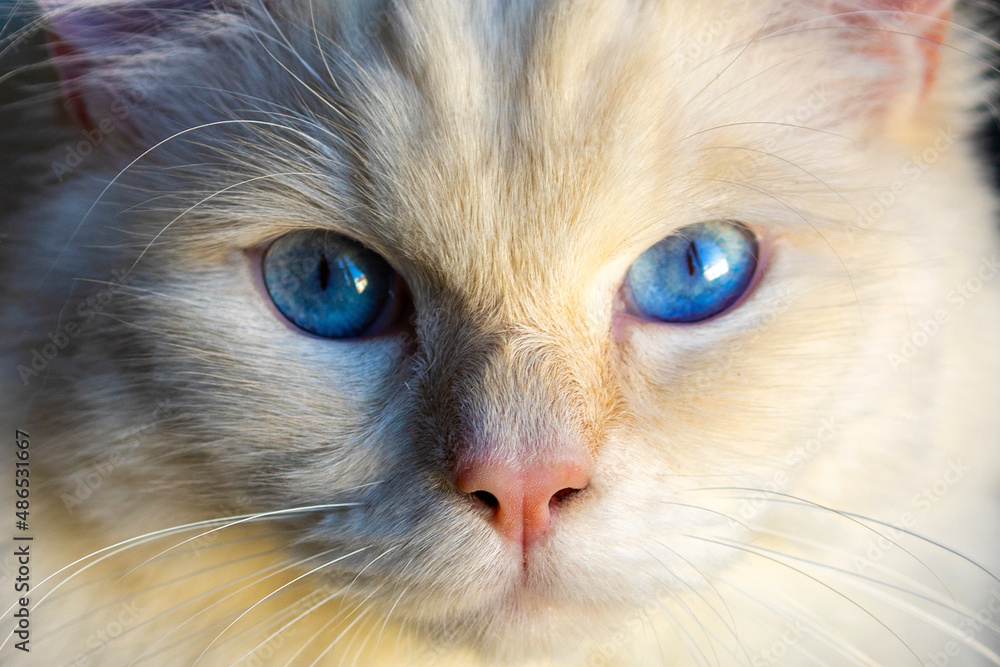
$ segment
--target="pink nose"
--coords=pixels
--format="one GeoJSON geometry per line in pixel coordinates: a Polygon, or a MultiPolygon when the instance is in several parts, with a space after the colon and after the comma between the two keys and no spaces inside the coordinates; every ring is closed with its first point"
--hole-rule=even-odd
{"type": "Polygon", "coordinates": [[[586,453],[582,451],[559,457],[553,462],[519,467],[507,464],[496,464],[484,459],[473,458],[459,463],[456,479],[458,488],[492,510],[492,521],[497,531],[506,538],[526,549],[542,540],[550,530],[552,514],[565,499],[586,488],[590,479],[590,461],[586,453]]]}

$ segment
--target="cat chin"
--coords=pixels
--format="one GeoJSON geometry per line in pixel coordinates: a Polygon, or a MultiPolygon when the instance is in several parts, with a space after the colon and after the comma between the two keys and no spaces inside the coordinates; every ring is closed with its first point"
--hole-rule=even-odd
{"type": "Polygon", "coordinates": [[[435,620],[423,614],[412,619],[412,626],[432,646],[444,651],[465,648],[489,665],[525,665],[541,656],[550,656],[572,665],[581,654],[581,649],[605,638],[610,629],[616,629],[622,618],[636,613],[636,605],[623,602],[618,606],[581,598],[556,603],[549,597],[520,590],[494,605],[474,612],[455,614],[453,608],[447,617],[435,620]]]}
{"type": "MultiPolygon", "coordinates": [[[[331,573],[323,590],[350,590],[350,601],[344,607],[372,607],[376,618],[393,618],[394,623],[412,633],[414,641],[449,651],[466,650],[482,658],[485,664],[525,664],[540,655],[571,655],[620,625],[620,621],[650,603],[652,591],[660,591],[664,597],[674,594],[663,588],[663,578],[641,576],[634,567],[624,566],[602,572],[582,571],[560,543],[547,550],[544,545],[525,559],[514,545],[505,543],[486,557],[471,553],[442,565],[443,557],[420,563],[412,557],[420,549],[372,563],[372,556],[351,563],[341,572],[331,573]]],[[[690,590],[691,582],[671,581],[673,591],[690,590]]],[[[337,554],[349,550],[345,547],[337,547],[337,554]]],[[[383,553],[376,547],[371,553],[383,553]]]]}

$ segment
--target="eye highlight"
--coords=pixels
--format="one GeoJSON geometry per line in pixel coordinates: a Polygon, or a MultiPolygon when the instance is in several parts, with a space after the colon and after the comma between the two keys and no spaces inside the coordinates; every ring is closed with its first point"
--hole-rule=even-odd
{"type": "Polygon", "coordinates": [[[689,323],[702,321],[724,312],[748,290],[758,267],[758,242],[753,232],[741,223],[727,220],[712,220],[684,227],[662,240],[642,254],[628,270],[625,281],[626,298],[631,309],[637,314],[650,319],[672,323],[689,323]]]}
{"type": "Polygon", "coordinates": [[[382,257],[354,241],[329,231],[315,230],[293,232],[278,239],[267,250],[262,261],[263,282],[271,299],[284,317],[301,329],[319,336],[338,339],[355,338],[369,332],[390,301],[396,274],[382,257]]]}

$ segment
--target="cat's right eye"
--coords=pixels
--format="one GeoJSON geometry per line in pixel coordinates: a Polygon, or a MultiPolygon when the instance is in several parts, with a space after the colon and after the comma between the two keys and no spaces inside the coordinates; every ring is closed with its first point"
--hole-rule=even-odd
{"type": "Polygon", "coordinates": [[[265,252],[262,262],[263,281],[269,296],[280,313],[290,322],[304,331],[323,337],[338,339],[348,339],[374,333],[379,324],[386,324],[384,314],[392,304],[395,286],[398,282],[395,272],[381,256],[357,242],[332,232],[323,230],[294,231],[276,240],[265,252]]]}
{"type": "Polygon", "coordinates": [[[691,323],[703,321],[725,312],[748,292],[758,271],[759,245],[755,234],[742,223],[729,220],[712,220],[683,227],[647,250],[629,268],[625,281],[627,303],[635,314],[656,321],[671,323],[691,323]]]}

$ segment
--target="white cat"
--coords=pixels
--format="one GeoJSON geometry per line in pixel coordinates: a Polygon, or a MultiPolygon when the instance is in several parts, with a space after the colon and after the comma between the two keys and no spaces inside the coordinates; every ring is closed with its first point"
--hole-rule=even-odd
{"type": "MultiPolygon", "coordinates": [[[[1000,665],[1000,256],[993,196],[972,142],[992,43],[977,31],[978,10],[942,0],[657,1],[619,0],[44,0],[42,17],[60,86],[49,98],[72,130],[24,180],[45,187],[26,209],[4,215],[0,259],[5,490],[3,581],[3,665],[1000,665]]],[[[57,132],[28,122],[14,132],[57,132]]]]}

